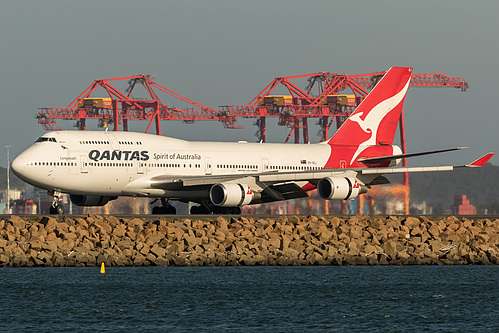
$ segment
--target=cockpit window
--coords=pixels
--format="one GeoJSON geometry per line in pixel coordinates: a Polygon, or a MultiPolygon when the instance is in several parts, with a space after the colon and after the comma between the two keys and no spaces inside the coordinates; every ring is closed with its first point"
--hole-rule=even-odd
{"type": "Polygon", "coordinates": [[[40,139],[39,137],[37,141],[36,139],[36,142],[57,142],[55,138],[49,137],[51,138],[47,137],[40,137],[40,139]]]}

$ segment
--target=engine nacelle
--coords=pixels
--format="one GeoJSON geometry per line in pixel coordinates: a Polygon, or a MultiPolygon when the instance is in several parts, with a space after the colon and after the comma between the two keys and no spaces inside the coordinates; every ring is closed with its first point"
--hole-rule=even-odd
{"type": "Polygon", "coordinates": [[[353,178],[343,177],[326,177],[321,179],[318,183],[317,188],[319,194],[321,198],[331,200],[331,199],[346,200],[351,199],[356,197],[360,194],[367,192],[367,187],[359,184],[357,180],[353,178]]]}
{"type": "Polygon", "coordinates": [[[210,190],[210,199],[213,204],[217,206],[226,207],[237,207],[247,205],[251,202],[254,197],[254,193],[248,185],[236,183],[220,183],[212,186],[210,190]]]}
{"type": "Polygon", "coordinates": [[[71,202],[77,206],[104,206],[110,201],[117,199],[116,195],[111,197],[109,196],[97,196],[75,195],[70,195],[70,198],[71,202]]]}

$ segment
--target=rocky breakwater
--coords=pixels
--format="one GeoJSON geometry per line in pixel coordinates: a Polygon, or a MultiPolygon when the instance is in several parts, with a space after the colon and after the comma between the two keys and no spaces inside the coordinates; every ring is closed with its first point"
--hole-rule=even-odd
{"type": "Polygon", "coordinates": [[[0,220],[0,266],[98,266],[103,262],[108,266],[188,266],[211,265],[390,265],[429,264],[434,265],[499,264],[499,220],[447,217],[432,219],[424,217],[384,217],[354,216],[343,218],[324,216],[300,217],[296,216],[260,219],[243,217],[226,219],[222,217],[205,220],[122,219],[114,217],[89,214],[86,218],[46,217],[39,219],[23,218],[16,216],[0,220]]]}

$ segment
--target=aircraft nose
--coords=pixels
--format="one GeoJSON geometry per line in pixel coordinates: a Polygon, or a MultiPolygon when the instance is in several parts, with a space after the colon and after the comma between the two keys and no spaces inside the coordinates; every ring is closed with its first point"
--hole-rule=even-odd
{"type": "Polygon", "coordinates": [[[13,161],[12,160],[11,167],[13,171],[16,175],[22,174],[24,171],[25,165],[25,161],[21,156],[17,156],[13,161]]]}

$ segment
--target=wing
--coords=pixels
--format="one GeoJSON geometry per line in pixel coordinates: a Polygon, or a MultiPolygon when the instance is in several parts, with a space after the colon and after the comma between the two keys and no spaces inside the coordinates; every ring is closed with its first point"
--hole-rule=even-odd
{"type": "Polygon", "coordinates": [[[457,165],[414,167],[363,168],[339,169],[328,169],[309,171],[279,172],[271,172],[255,174],[225,175],[189,176],[178,177],[170,176],[157,176],[147,180],[141,179],[129,184],[129,190],[135,189],[135,193],[149,194],[151,189],[155,189],[171,191],[203,191],[208,192],[213,185],[221,183],[235,183],[247,185],[254,191],[261,193],[261,199],[257,202],[267,202],[299,198],[308,196],[307,191],[315,188],[321,179],[329,177],[334,178],[347,178],[357,180],[363,185],[369,186],[389,183],[383,174],[390,174],[420,172],[451,171],[455,168],[470,167],[483,167],[495,153],[489,153],[466,165],[457,165]]]}

